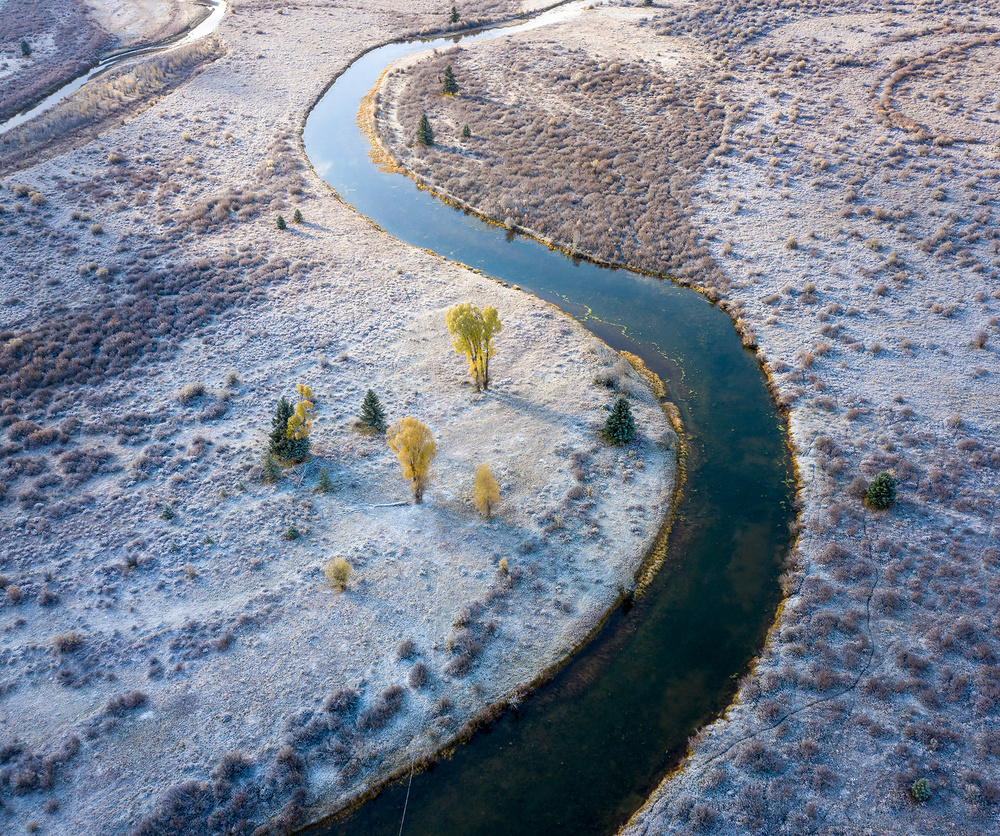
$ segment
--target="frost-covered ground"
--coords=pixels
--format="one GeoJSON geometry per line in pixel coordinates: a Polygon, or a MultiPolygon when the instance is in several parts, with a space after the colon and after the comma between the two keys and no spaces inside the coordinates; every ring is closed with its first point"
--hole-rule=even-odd
{"type": "MultiPolygon", "coordinates": [[[[5,178],[0,189],[0,352],[2,445],[0,449],[0,831],[61,833],[276,832],[344,801],[461,732],[463,725],[528,683],[581,640],[628,586],[669,507],[677,442],[664,412],[632,368],[549,305],[389,238],[343,205],[311,171],[296,138],[309,107],[330,80],[364,47],[443,24],[438,7],[420,3],[403,14],[375,3],[341,7],[238,2],[217,33],[227,52],[185,85],[124,125],[95,122],[93,142],[5,178]],[[423,506],[414,507],[385,441],[353,426],[368,387],[376,389],[392,420],[411,414],[431,426],[439,449],[423,506]],[[311,459],[271,486],[260,483],[261,459],[276,402],[301,382],[313,387],[317,412],[311,459]],[[445,328],[445,309],[463,301],[496,306],[502,319],[490,392],[476,395],[445,328]],[[598,434],[616,393],[594,379],[605,379],[630,396],[642,437],[628,448],[608,448],[598,434]],[[473,466],[489,461],[502,487],[498,517],[486,523],[471,504],[473,466]],[[349,589],[341,594],[326,581],[324,563],[337,555],[353,566],[349,589]],[[333,482],[330,493],[316,492],[322,468],[333,482]]],[[[483,6],[478,12],[503,17],[511,8],[483,6]]]]}

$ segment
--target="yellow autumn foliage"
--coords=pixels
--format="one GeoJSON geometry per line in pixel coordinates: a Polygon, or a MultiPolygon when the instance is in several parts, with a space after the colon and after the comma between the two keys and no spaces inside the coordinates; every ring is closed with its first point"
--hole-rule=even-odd
{"type": "Polygon", "coordinates": [[[420,504],[426,486],[431,462],[436,454],[436,447],[431,430],[413,417],[405,417],[387,431],[387,443],[401,464],[403,477],[411,481],[415,503],[420,504]]]}
{"type": "Polygon", "coordinates": [[[475,468],[474,485],[474,501],[477,508],[484,517],[490,519],[499,500],[499,487],[488,464],[480,464],[475,468]]]}
{"type": "Polygon", "coordinates": [[[503,329],[496,309],[491,306],[481,310],[469,302],[449,308],[446,315],[448,330],[452,337],[456,354],[465,354],[469,362],[469,370],[475,381],[477,390],[486,390],[489,384],[489,361],[494,355],[493,336],[503,329]]]}
{"type": "Polygon", "coordinates": [[[347,588],[351,571],[351,566],[344,558],[339,556],[327,562],[324,566],[324,572],[330,584],[342,590],[347,588]]]}
{"type": "Polygon", "coordinates": [[[293,414],[288,420],[286,434],[288,438],[303,439],[308,437],[311,429],[314,412],[313,395],[311,388],[303,384],[298,384],[297,389],[300,399],[293,414]]]}

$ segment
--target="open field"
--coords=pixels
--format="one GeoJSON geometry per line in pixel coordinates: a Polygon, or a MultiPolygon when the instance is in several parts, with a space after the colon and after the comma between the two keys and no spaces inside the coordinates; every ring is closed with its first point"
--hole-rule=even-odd
{"type": "MultiPolygon", "coordinates": [[[[450,739],[566,655],[630,586],[670,504],[677,440],[664,411],[632,368],[548,304],[389,239],[338,201],[309,168],[296,138],[307,111],[324,86],[365,47],[444,24],[439,6],[420,2],[404,14],[379,4],[274,3],[246,0],[223,20],[216,59],[132,119],[132,109],[89,125],[87,143],[26,169],[6,157],[0,200],[0,638],[0,831],[16,833],[269,833],[336,806],[450,739]],[[415,507],[386,442],[355,427],[364,391],[375,388],[392,421],[411,414],[432,427],[438,449],[424,503],[415,507]],[[262,459],[276,402],[302,382],[316,393],[312,457],[272,485],[261,482],[262,459]],[[497,307],[502,323],[489,392],[477,395],[444,327],[447,307],[465,301],[497,307]],[[617,390],[630,398],[641,436],[625,449],[606,446],[599,432],[617,390]],[[473,466],[489,461],[502,489],[497,518],[483,521],[471,503],[473,466]],[[324,568],[336,556],[352,565],[346,592],[331,586],[324,568]],[[319,492],[323,469],[332,486],[319,492]]],[[[516,11],[512,5],[480,3],[462,12],[497,18],[516,11]]]]}
{"type": "MultiPolygon", "coordinates": [[[[0,373],[3,377],[0,636],[0,822],[13,832],[98,833],[249,831],[271,816],[274,831],[356,793],[447,738],[558,657],[587,631],[632,576],[668,499],[674,439],[661,412],[631,372],[548,306],[388,239],[340,204],[309,169],[296,140],[304,115],[324,85],[366,46],[446,25],[441,7],[239,1],[217,34],[224,53],[135,119],[100,122],[90,143],[5,178],[0,189],[0,373]],[[352,426],[367,387],[376,387],[392,418],[412,413],[433,427],[440,451],[425,505],[413,507],[385,444],[352,426]],[[272,409],[302,381],[316,391],[315,458],[271,487],[257,478],[272,409]],[[443,310],[468,299],[501,310],[494,391],[476,396],[444,330],[443,310]],[[592,380],[615,377],[631,394],[645,437],[626,453],[604,447],[596,433],[612,393],[592,380]],[[505,493],[498,522],[480,521],[469,502],[473,464],[491,461],[505,493]],[[354,566],[348,592],[333,590],[322,569],[337,554],[354,566]],[[305,221],[279,233],[274,218],[299,208],[305,221]],[[334,481],[332,493],[315,493],[322,467],[334,481]]],[[[384,136],[400,159],[484,213],[606,260],[644,258],[721,300],[769,370],[790,416],[802,484],[797,568],[783,579],[789,595],[767,648],[726,716],[693,739],[690,759],[635,818],[630,833],[993,832],[1000,793],[998,554],[992,520],[997,510],[998,120],[995,84],[1000,19],[973,4],[721,3],[597,8],[574,23],[433,59],[389,78],[382,99],[384,136]],[[900,498],[886,513],[862,505],[863,482],[891,468],[900,498]],[[406,147],[425,109],[441,143],[428,151],[406,147]],[[460,96],[440,97],[436,74],[452,63],[460,96]],[[923,776],[931,798],[917,804],[908,789],[923,776]]],[[[496,18],[517,9],[484,1],[463,14],[496,18]]],[[[62,47],[39,36],[42,58],[62,47]]]]}
{"type": "Polygon", "coordinates": [[[997,670],[1000,642],[994,604],[1000,567],[994,523],[998,491],[1000,403],[996,398],[999,242],[1000,118],[993,77],[1000,54],[1000,18],[972,3],[714,3],[604,7],[565,25],[417,61],[386,76],[378,112],[383,140],[397,159],[434,187],[551,241],[603,260],[643,259],[720,299],[770,372],[790,418],[802,483],[797,568],[783,579],[789,596],[762,655],[729,713],[693,739],[689,760],[636,816],[627,833],[837,833],[994,832],[1000,788],[997,670]],[[871,511],[862,501],[867,482],[886,469],[895,473],[900,497],[889,511],[871,511]],[[415,117],[426,111],[438,141],[429,149],[415,145],[415,117]],[[443,96],[438,79],[450,63],[460,88],[457,96],[443,96]],[[930,800],[914,801],[910,788],[927,778],[930,800]]]}

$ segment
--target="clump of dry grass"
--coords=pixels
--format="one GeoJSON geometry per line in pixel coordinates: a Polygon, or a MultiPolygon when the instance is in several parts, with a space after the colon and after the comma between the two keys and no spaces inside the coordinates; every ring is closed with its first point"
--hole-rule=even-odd
{"type": "Polygon", "coordinates": [[[342,557],[338,556],[327,562],[324,566],[324,574],[331,585],[343,591],[348,587],[351,571],[351,565],[342,557]]]}
{"type": "Polygon", "coordinates": [[[72,653],[79,649],[83,645],[84,639],[80,634],[74,631],[71,631],[67,633],[54,636],[52,640],[53,648],[56,653],[61,655],[72,653]]]}
{"type": "Polygon", "coordinates": [[[402,709],[405,692],[402,686],[397,684],[386,687],[377,700],[362,711],[358,718],[358,727],[363,731],[373,732],[381,729],[402,709]]]}

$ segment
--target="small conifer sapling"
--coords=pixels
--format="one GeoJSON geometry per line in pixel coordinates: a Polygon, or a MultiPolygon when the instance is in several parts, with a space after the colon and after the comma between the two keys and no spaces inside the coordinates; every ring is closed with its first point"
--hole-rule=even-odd
{"type": "Polygon", "coordinates": [[[332,491],[333,487],[332,481],[330,478],[326,469],[322,468],[320,471],[316,491],[320,493],[328,493],[332,491]]]}
{"type": "Polygon", "coordinates": [[[889,471],[883,471],[876,476],[867,487],[865,494],[865,501],[868,506],[877,510],[885,510],[892,506],[896,499],[897,491],[895,476],[889,471]]]}
{"type": "Polygon", "coordinates": [[[301,212],[297,207],[293,214],[293,223],[300,223],[304,220],[301,212]]]}
{"type": "Polygon", "coordinates": [[[628,401],[623,397],[619,397],[616,402],[605,424],[604,433],[607,440],[613,444],[627,444],[635,438],[635,424],[628,401]]]}
{"type": "Polygon", "coordinates": [[[462,138],[466,139],[471,137],[471,131],[470,127],[466,122],[463,126],[461,133],[462,138]]]}
{"type": "Polygon", "coordinates": [[[456,95],[458,92],[458,85],[451,65],[448,65],[445,69],[444,73],[442,89],[443,94],[448,95],[456,95]]]}
{"type": "MultiPolygon", "coordinates": [[[[20,43],[20,48],[22,57],[26,58],[30,56],[32,52],[32,48],[26,39],[22,39],[20,43]]],[[[454,6],[453,9],[454,12],[454,6]]]]}
{"type": "Polygon", "coordinates": [[[927,778],[919,778],[913,782],[910,788],[910,794],[913,800],[919,803],[925,803],[930,799],[931,795],[930,785],[927,778]]]}
{"type": "Polygon", "coordinates": [[[264,457],[261,476],[262,481],[266,483],[273,483],[279,480],[281,476],[281,470],[275,459],[274,455],[269,450],[264,457]]]}
{"type": "Polygon", "coordinates": [[[269,454],[281,458],[289,458],[289,446],[287,442],[287,431],[288,421],[293,413],[293,408],[286,398],[282,397],[277,406],[272,421],[272,427],[269,437],[269,454]]]}
{"type": "Polygon", "coordinates": [[[361,421],[362,425],[372,431],[378,433],[384,433],[386,428],[386,415],[377,395],[373,389],[369,388],[366,393],[362,404],[361,421]]]}
{"type": "Polygon", "coordinates": [[[285,220],[282,215],[278,214],[276,221],[276,229],[281,230],[285,230],[287,226],[285,220]]]}
{"type": "Polygon", "coordinates": [[[460,17],[456,6],[453,5],[450,12],[449,21],[452,24],[459,22],[460,17]]]}

